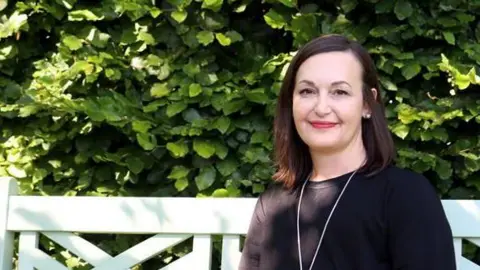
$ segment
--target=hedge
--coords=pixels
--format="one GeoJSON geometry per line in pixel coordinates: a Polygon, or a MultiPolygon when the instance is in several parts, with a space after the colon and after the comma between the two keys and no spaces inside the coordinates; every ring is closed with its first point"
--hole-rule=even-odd
{"type": "MultiPolygon", "coordinates": [[[[475,199],[480,197],[480,102],[476,66],[480,60],[480,2],[461,0],[410,1],[406,0],[344,0],[340,1],[244,0],[105,0],[101,1],[69,0],[28,0],[3,2],[0,29],[0,84],[3,89],[0,95],[0,176],[11,175],[19,180],[22,194],[80,196],[141,196],[254,197],[263,191],[275,169],[272,162],[272,126],[273,112],[282,77],[291,57],[300,46],[313,37],[326,33],[340,33],[360,42],[371,52],[380,73],[388,119],[398,150],[397,164],[424,174],[431,180],[442,198],[475,199]]],[[[112,253],[118,253],[139,240],[139,236],[90,236],[91,240],[112,253]]],[[[42,247],[74,269],[86,269],[84,263],[43,238],[42,247]]],[[[188,242],[138,267],[152,270],[188,251],[188,242]]],[[[474,260],[476,251],[472,248],[467,255],[474,260]]],[[[215,247],[217,252],[221,244],[216,238],[215,247]]],[[[217,253],[214,266],[219,267],[217,253]]]]}

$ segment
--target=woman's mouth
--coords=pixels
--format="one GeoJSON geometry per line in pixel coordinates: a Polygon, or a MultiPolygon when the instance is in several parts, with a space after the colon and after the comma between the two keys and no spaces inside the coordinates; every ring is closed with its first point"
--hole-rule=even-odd
{"type": "Polygon", "coordinates": [[[312,121],[314,122],[310,122],[313,127],[317,129],[326,129],[335,127],[338,124],[334,122],[322,121],[312,121]]]}

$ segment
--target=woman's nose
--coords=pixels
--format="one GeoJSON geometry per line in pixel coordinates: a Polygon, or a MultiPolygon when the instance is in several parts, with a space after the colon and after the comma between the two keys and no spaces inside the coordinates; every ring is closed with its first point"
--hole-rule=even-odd
{"type": "Polygon", "coordinates": [[[328,103],[328,98],[324,96],[318,95],[317,98],[314,110],[316,111],[314,112],[320,116],[321,116],[325,115],[331,112],[331,108],[329,102],[328,103]]]}

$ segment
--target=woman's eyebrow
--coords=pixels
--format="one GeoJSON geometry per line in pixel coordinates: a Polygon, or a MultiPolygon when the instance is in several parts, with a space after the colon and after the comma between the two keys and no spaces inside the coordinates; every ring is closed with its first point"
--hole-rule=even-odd
{"type": "Polygon", "coordinates": [[[333,81],[331,85],[334,86],[343,84],[347,84],[350,88],[351,86],[348,82],[344,81],[335,81],[334,83],[333,81]]]}
{"type": "Polygon", "coordinates": [[[309,85],[313,87],[315,87],[315,85],[312,81],[308,80],[301,80],[297,83],[299,84],[304,83],[309,85]]]}
{"type": "MultiPolygon", "coordinates": [[[[335,81],[331,83],[331,86],[335,86],[343,84],[349,85],[347,86],[351,87],[351,86],[348,82],[341,80],[339,81],[335,81]]],[[[314,83],[313,82],[309,80],[303,79],[298,82],[298,84],[304,83],[312,87],[316,87],[314,83]]]]}

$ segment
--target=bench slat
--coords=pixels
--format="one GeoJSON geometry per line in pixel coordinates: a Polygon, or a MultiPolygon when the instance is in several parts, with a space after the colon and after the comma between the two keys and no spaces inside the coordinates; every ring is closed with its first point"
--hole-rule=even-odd
{"type": "Polygon", "coordinates": [[[16,231],[49,231],[103,233],[181,233],[202,234],[244,234],[248,227],[256,199],[190,198],[161,198],[105,197],[54,197],[32,196],[11,196],[8,217],[7,230],[16,231]]]}
{"type": "Polygon", "coordinates": [[[211,270],[211,252],[212,246],[211,241],[211,237],[207,235],[196,235],[194,237],[193,248],[192,252],[189,253],[159,270],[182,270],[186,269],[211,270]]]}
{"type": "Polygon", "coordinates": [[[235,236],[227,235],[223,237],[222,246],[221,270],[237,270],[240,262],[241,257],[240,246],[240,236],[235,236]]]}
{"type": "Polygon", "coordinates": [[[123,269],[128,269],[147,260],[156,255],[160,253],[164,250],[181,242],[182,242],[192,235],[155,235],[136,245],[123,252],[117,256],[104,262],[92,269],[95,270],[123,269]]]}
{"type": "Polygon", "coordinates": [[[480,270],[480,266],[479,266],[471,261],[463,257],[462,257],[458,266],[458,269],[461,270],[480,270]]]}
{"type": "Polygon", "coordinates": [[[451,227],[453,232],[454,237],[471,238],[475,238],[480,237],[480,200],[443,200],[442,204],[448,218],[451,227]]]}
{"type": "Polygon", "coordinates": [[[21,232],[19,240],[19,270],[32,270],[36,269],[41,270],[67,270],[67,268],[62,264],[42,251],[38,249],[39,234],[35,232],[21,232]]]}
{"type": "Polygon", "coordinates": [[[18,193],[18,188],[14,179],[10,177],[0,177],[0,269],[8,270],[12,269],[12,260],[14,249],[14,233],[7,231],[7,222],[9,202],[10,195],[14,195],[18,193]]]}
{"type": "Polygon", "coordinates": [[[95,266],[96,265],[103,263],[103,262],[112,258],[110,255],[98,247],[84,239],[72,233],[56,232],[44,232],[43,234],[72,253],[81,258],[90,264],[95,266]]]}
{"type": "MultiPolygon", "coordinates": [[[[52,197],[30,196],[11,196],[9,203],[7,230],[16,231],[52,231],[114,233],[183,233],[188,232],[194,234],[246,234],[255,203],[257,198],[200,198],[136,198],[130,197],[124,198],[114,197],[52,197]],[[104,218],[106,214],[113,218],[104,218]]],[[[480,201],[466,200],[443,200],[442,203],[447,215],[455,237],[480,237],[480,201]]]]}

